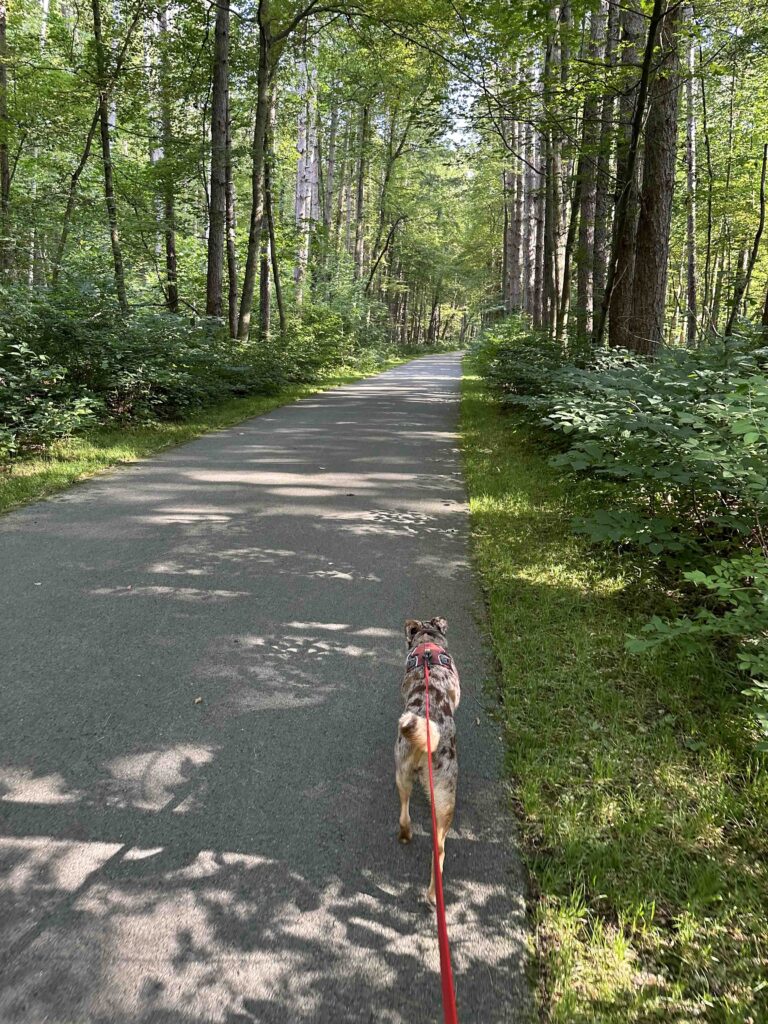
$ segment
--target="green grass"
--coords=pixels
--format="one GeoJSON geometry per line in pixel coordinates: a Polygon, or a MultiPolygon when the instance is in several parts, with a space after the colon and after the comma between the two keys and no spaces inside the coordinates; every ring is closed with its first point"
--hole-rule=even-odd
{"type": "Polygon", "coordinates": [[[768,1022],[768,779],[765,760],[753,753],[753,738],[737,680],[710,656],[684,660],[669,653],[631,657],[623,644],[665,596],[632,582],[638,575],[618,560],[598,555],[569,531],[570,520],[596,500],[589,481],[574,482],[551,467],[540,440],[518,415],[496,405],[475,376],[464,381],[462,430],[476,564],[485,590],[491,632],[499,663],[501,710],[506,737],[506,764],[520,821],[522,849],[531,877],[531,911],[542,1019],[559,1023],[706,1022],[768,1022]]]}
{"type": "Polygon", "coordinates": [[[179,444],[212,430],[224,428],[323,390],[355,381],[408,361],[413,357],[393,358],[367,372],[348,368],[341,368],[314,384],[291,387],[274,395],[260,395],[233,399],[197,411],[189,418],[179,422],[160,422],[143,425],[102,427],[90,430],[53,444],[45,454],[18,460],[6,465],[0,464],[0,513],[22,504],[47,496],[114,466],[135,461],[171,446],[179,444]]]}

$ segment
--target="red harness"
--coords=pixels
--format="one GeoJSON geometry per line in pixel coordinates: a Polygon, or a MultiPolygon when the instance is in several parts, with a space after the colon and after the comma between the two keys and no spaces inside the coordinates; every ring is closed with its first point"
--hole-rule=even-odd
{"type": "Polygon", "coordinates": [[[407,656],[406,665],[407,671],[427,665],[433,668],[439,665],[449,668],[454,666],[451,658],[444,648],[432,642],[425,642],[410,650],[407,656]]]}

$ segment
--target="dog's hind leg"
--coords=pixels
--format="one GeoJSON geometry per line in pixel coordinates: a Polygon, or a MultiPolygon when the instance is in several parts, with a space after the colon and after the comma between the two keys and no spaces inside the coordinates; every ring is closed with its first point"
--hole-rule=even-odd
{"type": "MultiPolygon", "coordinates": [[[[439,858],[439,869],[442,878],[445,847],[445,839],[453,821],[455,806],[455,791],[442,788],[437,788],[435,792],[435,812],[437,824],[437,842],[439,858]]],[[[436,901],[435,890],[435,868],[433,855],[431,877],[427,897],[430,903],[434,905],[436,901]]]]}
{"type": "Polygon", "coordinates": [[[409,843],[412,838],[412,832],[411,821],[409,811],[409,803],[413,785],[413,779],[410,772],[404,772],[399,769],[396,772],[396,781],[398,792],[400,797],[399,840],[402,843],[409,843]]]}

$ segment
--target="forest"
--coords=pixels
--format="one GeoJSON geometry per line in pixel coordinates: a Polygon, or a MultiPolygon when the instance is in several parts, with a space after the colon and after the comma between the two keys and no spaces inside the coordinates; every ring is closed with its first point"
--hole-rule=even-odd
{"type": "Polygon", "coordinates": [[[767,323],[766,261],[761,244],[765,215],[765,43],[760,4],[510,4],[441,2],[389,3],[292,4],[276,0],[246,6],[21,2],[0,8],[0,262],[5,340],[3,450],[10,454],[91,417],[122,416],[208,400],[235,386],[258,388],[279,370],[299,376],[367,349],[461,344],[507,313],[522,313],[559,344],[584,341],[653,356],[664,344],[692,349],[767,323]],[[164,384],[150,370],[156,333],[175,347],[164,384]],[[62,421],[35,396],[46,379],[62,421]]]}
{"type": "Polygon", "coordinates": [[[518,0],[216,0],[0,0],[0,494],[4,507],[53,491],[81,475],[401,359],[447,350],[469,350],[462,422],[478,565],[485,583],[509,729],[508,771],[518,787],[523,847],[529,872],[542,1019],[557,1021],[761,1021],[767,1012],[765,929],[768,714],[768,4],[765,0],[518,0]],[[527,606],[513,580],[568,591],[563,607],[527,606]],[[582,654],[553,701],[563,714],[535,717],[542,678],[558,678],[582,654]],[[543,661],[504,638],[553,624],[543,661]],[[562,725],[584,701],[576,732],[562,725]]]}

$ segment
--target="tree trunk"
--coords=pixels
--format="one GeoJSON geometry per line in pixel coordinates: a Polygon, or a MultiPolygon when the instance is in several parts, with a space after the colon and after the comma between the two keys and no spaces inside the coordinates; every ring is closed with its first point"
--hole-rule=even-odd
{"type": "Polygon", "coordinates": [[[510,247],[509,280],[509,309],[512,311],[521,309],[522,273],[522,248],[523,230],[522,226],[523,208],[523,185],[521,163],[518,153],[522,149],[523,135],[522,125],[515,121],[513,129],[513,142],[515,153],[514,169],[511,173],[510,247]]]}
{"type": "Polygon", "coordinates": [[[501,272],[501,301],[506,311],[510,313],[509,292],[509,268],[511,251],[509,195],[508,170],[504,167],[502,174],[503,213],[502,236],[502,250],[501,255],[502,259],[501,272]]]}
{"type": "MultiPolygon", "coordinates": [[[[557,188],[555,181],[556,168],[554,131],[550,124],[544,124],[544,159],[543,268],[542,323],[550,331],[554,325],[556,304],[556,284],[555,275],[556,253],[556,198],[557,188]]],[[[552,34],[547,44],[544,68],[544,110],[546,119],[552,103],[551,98],[555,40],[552,34]]]]}
{"type": "Polygon", "coordinates": [[[101,19],[100,0],[92,0],[93,24],[97,73],[99,90],[99,115],[104,181],[104,190],[109,224],[115,283],[119,304],[124,313],[128,311],[124,266],[118,226],[116,202],[114,188],[110,132],[110,115],[108,103],[108,87],[101,19]]]}
{"type": "MultiPolygon", "coordinates": [[[[602,331],[605,325],[606,305],[610,303],[609,341],[612,347],[626,347],[630,345],[629,328],[632,306],[632,283],[634,274],[636,235],[639,212],[638,199],[638,183],[640,132],[645,112],[645,100],[658,22],[661,12],[661,0],[654,0],[658,9],[656,20],[652,22],[649,31],[642,71],[636,88],[627,89],[622,96],[619,105],[620,124],[616,160],[616,182],[617,190],[612,255],[606,279],[598,342],[602,341],[602,331]],[[640,95],[643,74],[645,77],[645,91],[640,95]],[[610,278],[612,290],[608,293],[610,278]]],[[[639,59],[644,20],[638,10],[628,7],[622,11],[622,66],[629,68],[636,65],[639,59]]]]}
{"type": "Polygon", "coordinates": [[[0,272],[7,274],[12,267],[12,243],[10,221],[10,194],[11,182],[9,150],[10,123],[8,113],[8,80],[7,11],[6,0],[0,0],[0,272]]]}
{"type": "Polygon", "coordinates": [[[272,187],[271,180],[274,161],[274,154],[272,133],[268,139],[268,149],[264,172],[264,190],[265,214],[267,222],[269,238],[271,263],[275,290],[275,296],[278,312],[281,336],[285,336],[287,328],[287,323],[282,291],[273,214],[272,187]]]}
{"type": "Polygon", "coordinates": [[[533,308],[533,322],[535,327],[540,328],[544,326],[544,285],[545,271],[544,260],[545,238],[545,217],[544,213],[546,181],[546,165],[544,161],[545,141],[539,133],[537,149],[537,165],[539,169],[534,207],[535,211],[535,284],[533,308]]]}
{"type": "Polygon", "coordinates": [[[711,302],[713,291],[713,283],[714,269],[712,264],[713,228],[713,205],[714,175],[708,119],[707,97],[701,48],[699,48],[699,76],[702,110],[702,130],[705,148],[708,181],[707,188],[707,234],[704,271],[702,311],[702,328],[705,332],[716,330],[716,326],[711,323],[711,302]]]}
{"type": "MultiPolygon", "coordinates": [[[[31,287],[39,287],[45,284],[45,278],[43,266],[43,256],[37,212],[37,178],[36,169],[40,153],[39,146],[35,144],[32,151],[33,173],[30,185],[29,196],[34,210],[29,252],[29,261],[28,282],[31,287]]],[[[50,0],[41,0],[41,23],[39,35],[39,52],[42,59],[45,50],[47,41],[50,0]]]]}
{"type": "Polygon", "coordinates": [[[224,249],[225,245],[227,177],[226,173],[229,72],[229,33],[230,19],[229,0],[222,0],[216,8],[213,74],[211,98],[211,152],[209,198],[209,218],[206,291],[206,311],[209,316],[222,317],[223,308],[224,249]]]}
{"type": "MultiPolygon", "coordinates": [[[[645,111],[645,104],[652,65],[658,27],[664,15],[663,0],[654,0],[654,6],[649,25],[638,88],[632,116],[630,137],[625,153],[619,148],[617,152],[617,200],[614,220],[613,243],[602,306],[595,334],[595,344],[602,344],[609,307],[611,311],[611,345],[622,345],[631,339],[626,337],[626,323],[623,304],[615,293],[615,284],[631,286],[630,261],[634,268],[635,241],[636,231],[634,227],[633,197],[636,193],[636,176],[637,160],[645,111]],[[626,253],[627,261],[622,265],[622,253],[626,253]]],[[[625,9],[627,17],[635,13],[625,9]]]]}
{"type": "MultiPolygon", "coordinates": [[[[688,347],[695,347],[697,338],[697,321],[698,317],[697,298],[698,287],[696,253],[696,194],[697,188],[696,177],[697,173],[696,158],[696,129],[694,97],[695,49],[694,38],[688,42],[688,74],[686,82],[686,170],[687,192],[686,256],[687,280],[686,341],[688,347]]],[[[688,16],[691,21],[693,13],[689,8],[688,16]]]]}
{"type": "Polygon", "coordinates": [[[298,164],[297,168],[295,202],[295,223],[299,239],[294,275],[296,304],[301,305],[303,298],[303,289],[309,261],[311,233],[313,217],[313,171],[315,163],[316,115],[316,70],[309,64],[305,44],[299,68],[299,108],[297,138],[298,164]]]}
{"type": "MultiPolygon", "coordinates": [[[[163,203],[165,238],[166,278],[166,302],[170,312],[178,312],[179,304],[176,241],[176,220],[174,183],[170,167],[163,168],[163,203]]],[[[160,57],[160,91],[161,135],[164,154],[167,160],[170,149],[173,144],[173,132],[168,61],[167,53],[163,47],[160,57]]],[[[161,41],[165,41],[168,31],[166,12],[161,9],[158,18],[161,41]]]]}
{"type": "Polygon", "coordinates": [[[367,104],[362,107],[360,130],[360,144],[357,177],[355,215],[354,268],[354,280],[362,280],[364,263],[364,206],[365,180],[367,165],[367,145],[369,109],[367,104]]]}
{"type": "Polygon", "coordinates": [[[257,96],[252,149],[252,169],[251,176],[252,196],[247,255],[241,297],[238,330],[238,338],[246,340],[249,333],[257,271],[260,259],[260,247],[264,216],[263,176],[265,155],[265,143],[269,116],[270,70],[270,45],[268,37],[268,0],[261,0],[260,11],[259,56],[257,79],[257,96]]]}
{"type": "Polygon", "coordinates": [[[269,232],[262,230],[260,264],[259,307],[258,341],[262,342],[268,340],[270,331],[271,313],[270,268],[270,241],[269,232]]]}
{"type": "Polygon", "coordinates": [[[333,206],[334,191],[336,183],[336,154],[339,112],[337,99],[334,95],[332,99],[323,190],[322,215],[323,226],[322,239],[322,253],[323,277],[327,283],[331,276],[330,259],[332,248],[332,236],[334,223],[333,206]]]}
{"type": "Polygon", "coordinates": [[[523,265],[522,304],[528,315],[533,315],[535,282],[535,194],[537,187],[535,168],[536,163],[535,136],[533,126],[528,122],[525,129],[525,148],[526,164],[524,174],[523,237],[523,265]]]}
{"type": "Polygon", "coordinates": [[[58,280],[74,211],[79,179],[86,165],[100,119],[101,104],[99,103],[91,121],[79,163],[71,175],[66,206],[62,222],[62,230],[53,263],[51,277],[51,282],[55,286],[58,280]]]}
{"type": "MultiPolygon", "coordinates": [[[[271,264],[270,253],[274,253],[274,226],[271,222],[271,179],[273,160],[273,143],[276,108],[276,79],[273,75],[270,85],[269,110],[264,169],[264,201],[267,230],[262,230],[260,273],[259,330],[259,341],[268,341],[270,330],[271,308],[270,271],[271,264]]],[[[278,301],[282,334],[285,330],[284,315],[282,308],[282,295],[278,294],[278,301]]],[[[278,293],[280,289],[279,272],[276,268],[274,272],[278,293]]]]}
{"type": "MultiPolygon", "coordinates": [[[[601,309],[605,290],[610,247],[612,207],[610,189],[610,176],[611,154],[614,133],[613,124],[616,104],[612,87],[608,86],[602,99],[599,149],[596,170],[596,188],[593,279],[593,314],[601,309]]],[[[619,6],[609,2],[605,51],[605,64],[611,70],[615,65],[619,26],[619,6]]]]}
{"type": "Polygon", "coordinates": [[[228,105],[227,113],[225,167],[225,207],[227,272],[228,282],[228,321],[230,337],[235,338],[237,334],[238,318],[238,274],[236,240],[236,196],[233,172],[231,128],[231,113],[228,105]]]}
{"type": "Polygon", "coordinates": [[[678,31],[679,7],[671,7],[662,21],[659,35],[660,45],[656,70],[649,92],[649,106],[646,127],[643,179],[637,234],[630,331],[630,347],[640,354],[655,355],[663,340],[672,203],[675,183],[679,78],[678,31]]]}
{"type": "Polygon", "coordinates": [[[766,189],[766,167],[768,163],[768,143],[763,148],[760,185],[759,216],[758,225],[751,250],[743,273],[738,276],[731,310],[725,330],[726,337],[731,335],[744,298],[747,294],[758,254],[765,223],[766,189]]]}
{"type": "Polygon", "coordinates": [[[146,72],[150,118],[150,161],[159,182],[159,194],[155,198],[155,204],[158,234],[163,236],[165,251],[165,282],[161,283],[166,305],[170,312],[178,312],[178,296],[175,228],[175,203],[172,178],[167,162],[169,148],[173,143],[167,60],[164,48],[167,31],[166,11],[162,11],[145,26],[146,60],[146,72]],[[151,50],[153,39],[159,49],[159,57],[155,66],[151,50]]]}
{"type": "MultiPolygon", "coordinates": [[[[581,339],[591,334],[593,327],[593,277],[597,186],[597,161],[599,157],[599,145],[600,125],[598,121],[600,109],[599,99],[596,93],[589,92],[585,98],[583,108],[582,146],[577,174],[580,184],[579,232],[576,256],[577,271],[576,294],[576,333],[581,339]]],[[[606,19],[606,7],[602,1],[591,15],[588,57],[596,62],[600,59],[600,45],[605,35],[606,19]]]]}
{"type": "Polygon", "coordinates": [[[344,213],[344,203],[347,184],[347,173],[348,157],[350,146],[350,133],[348,125],[344,132],[342,158],[340,166],[341,167],[338,184],[336,206],[334,217],[333,236],[333,252],[338,256],[341,244],[341,229],[344,213]]]}

